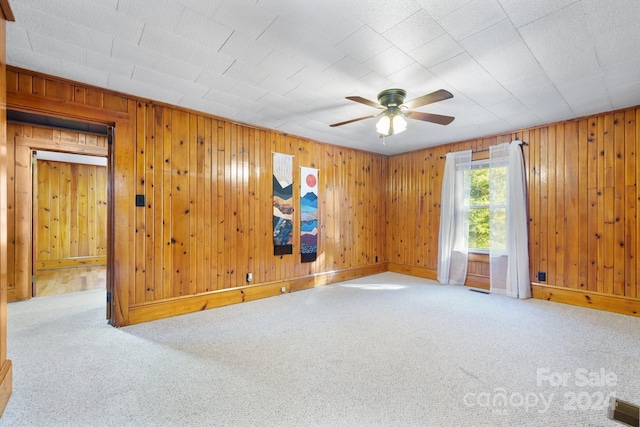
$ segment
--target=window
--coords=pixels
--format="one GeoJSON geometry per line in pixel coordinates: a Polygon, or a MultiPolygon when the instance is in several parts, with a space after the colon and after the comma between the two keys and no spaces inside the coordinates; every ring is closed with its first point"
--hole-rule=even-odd
{"type": "Polygon", "coordinates": [[[473,161],[470,172],[469,233],[468,244],[469,250],[473,252],[483,252],[489,250],[490,232],[490,211],[489,206],[490,202],[489,167],[489,163],[485,161],[473,161]]]}
{"type": "MultiPolygon", "coordinates": [[[[469,228],[468,246],[470,252],[488,253],[490,247],[491,231],[491,224],[504,224],[506,220],[506,167],[498,167],[490,168],[488,160],[473,161],[470,172],[469,228]],[[493,212],[490,208],[490,202],[493,202],[493,212]]],[[[494,230],[494,241],[503,242],[505,236],[495,236],[494,230]]],[[[504,227],[493,227],[497,230],[504,230],[504,227]]]]}

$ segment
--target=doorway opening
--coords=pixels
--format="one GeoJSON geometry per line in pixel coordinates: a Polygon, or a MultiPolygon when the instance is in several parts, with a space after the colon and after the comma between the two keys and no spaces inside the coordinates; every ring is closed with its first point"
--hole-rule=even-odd
{"type": "Polygon", "coordinates": [[[14,268],[15,300],[93,289],[106,289],[109,295],[108,267],[110,210],[108,205],[110,176],[108,168],[113,131],[113,127],[103,124],[89,123],[19,111],[7,110],[8,138],[14,138],[14,217],[15,223],[13,240],[15,244],[13,262],[14,268]]]}

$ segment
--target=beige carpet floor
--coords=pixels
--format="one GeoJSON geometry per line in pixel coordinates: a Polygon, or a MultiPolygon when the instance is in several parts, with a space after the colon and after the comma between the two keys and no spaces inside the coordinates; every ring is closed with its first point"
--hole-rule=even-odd
{"type": "Polygon", "coordinates": [[[9,305],[8,355],[14,364],[14,393],[0,422],[0,426],[539,426],[616,426],[606,418],[606,400],[610,394],[640,404],[640,318],[536,300],[519,301],[500,296],[485,295],[391,272],[338,284],[115,330],[104,321],[104,290],[38,298],[9,305]]]}

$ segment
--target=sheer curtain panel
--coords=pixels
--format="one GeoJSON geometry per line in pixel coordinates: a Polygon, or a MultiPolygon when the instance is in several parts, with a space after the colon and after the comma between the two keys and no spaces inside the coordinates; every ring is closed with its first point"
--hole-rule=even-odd
{"type": "Polygon", "coordinates": [[[528,241],[528,230],[526,196],[526,179],[523,158],[519,141],[512,142],[490,147],[490,286],[491,292],[504,294],[511,297],[524,299],[531,297],[529,274],[528,241]]]}
{"type": "Polygon", "coordinates": [[[443,179],[441,198],[441,208],[438,253],[438,281],[443,284],[452,284],[463,285],[466,279],[468,252],[469,206],[470,186],[471,150],[447,154],[443,179]]]}

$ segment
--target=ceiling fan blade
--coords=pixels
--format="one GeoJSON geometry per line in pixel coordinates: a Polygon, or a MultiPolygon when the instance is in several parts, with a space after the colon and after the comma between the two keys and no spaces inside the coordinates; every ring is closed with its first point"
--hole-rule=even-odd
{"type": "Polygon", "coordinates": [[[447,125],[451,123],[455,118],[450,116],[446,116],[434,114],[419,112],[410,112],[405,115],[410,118],[434,123],[442,125],[447,125]]]}
{"type": "Polygon", "coordinates": [[[376,102],[363,98],[359,96],[347,96],[346,99],[360,103],[376,108],[381,109],[386,109],[386,107],[376,102]]]}
{"type": "Polygon", "coordinates": [[[412,109],[433,103],[441,101],[452,98],[453,96],[451,93],[443,89],[441,89],[436,91],[422,96],[414,99],[403,104],[409,109],[412,109]]]}
{"type": "Polygon", "coordinates": [[[348,120],[346,121],[333,124],[330,125],[330,127],[335,127],[340,126],[351,123],[367,119],[377,117],[378,115],[379,114],[376,114],[372,115],[361,117],[354,119],[348,120]]]}

